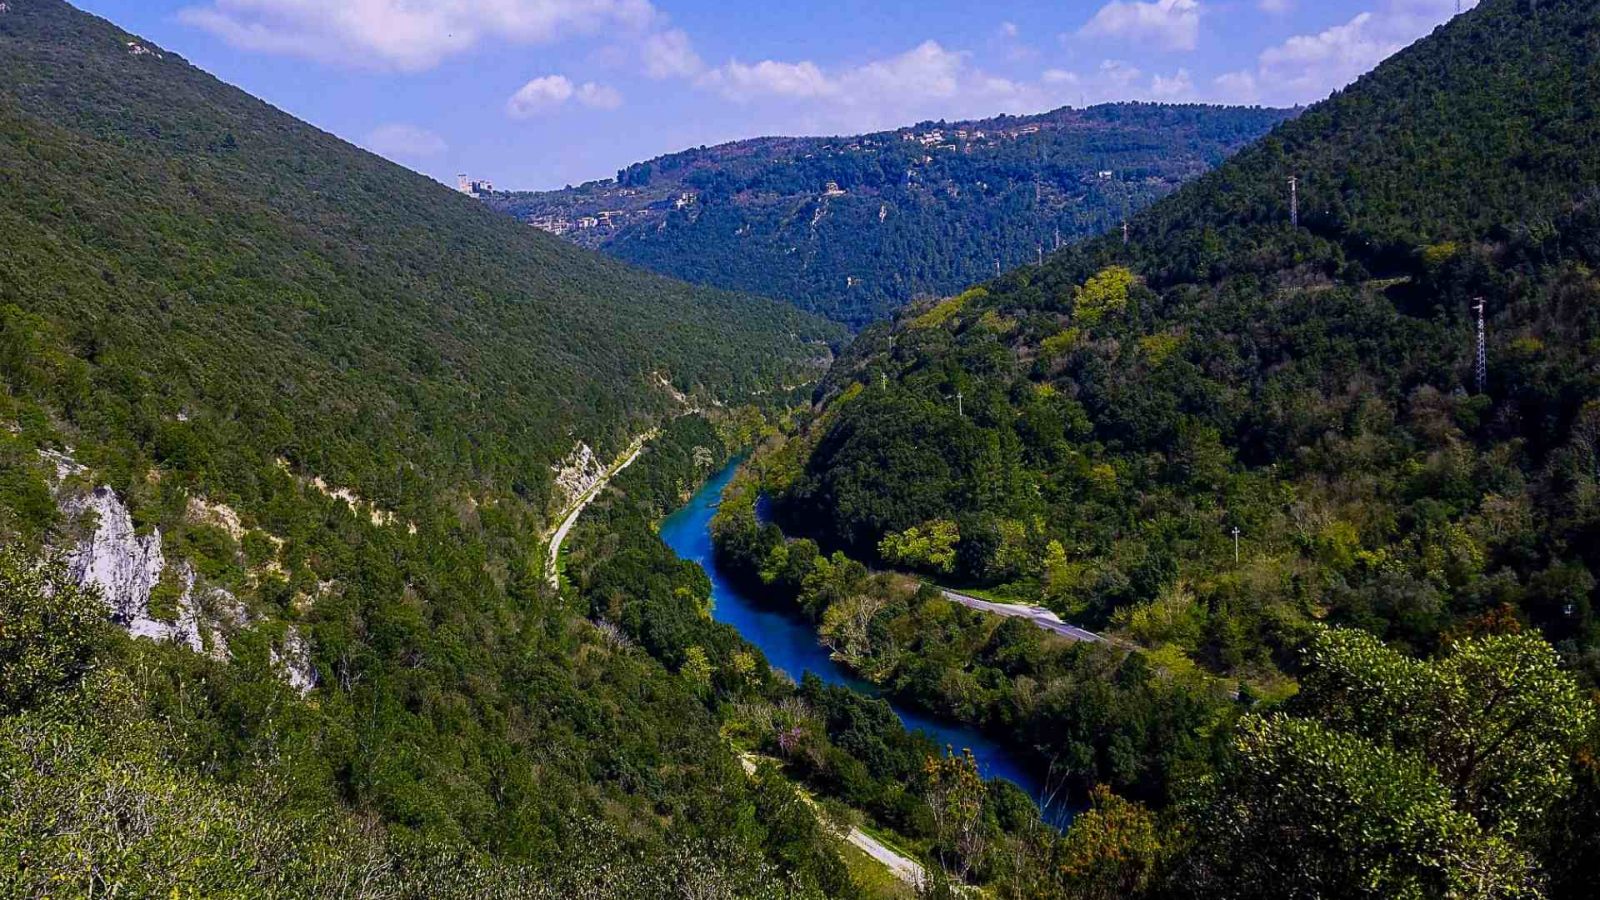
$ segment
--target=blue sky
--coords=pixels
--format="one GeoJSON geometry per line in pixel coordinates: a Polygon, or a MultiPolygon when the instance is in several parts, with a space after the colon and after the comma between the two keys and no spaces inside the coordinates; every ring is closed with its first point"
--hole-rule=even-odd
{"type": "Polygon", "coordinates": [[[1456,0],[929,0],[738,2],[734,0],[76,0],[79,5],[184,56],[220,77],[314,124],[443,181],[462,171],[509,188],[542,189],[609,176],[625,164],[687,147],[767,134],[849,134],[940,118],[958,119],[1127,99],[1288,105],[1318,101],[1455,14],[1456,0]]]}

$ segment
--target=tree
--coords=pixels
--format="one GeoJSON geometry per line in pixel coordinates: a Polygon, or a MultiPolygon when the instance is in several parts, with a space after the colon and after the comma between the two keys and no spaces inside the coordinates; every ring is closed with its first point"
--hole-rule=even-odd
{"type": "Polygon", "coordinates": [[[949,749],[944,756],[929,756],[924,763],[925,799],[934,821],[940,868],[959,881],[965,880],[967,874],[981,859],[986,846],[986,832],[982,814],[987,790],[970,749],[964,749],[959,756],[949,749]]]}
{"type": "Polygon", "coordinates": [[[879,544],[879,553],[887,562],[917,568],[924,568],[943,574],[950,574],[954,569],[956,558],[956,547],[960,539],[959,529],[953,521],[940,519],[926,522],[903,531],[886,535],[879,544]]]}
{"type": "Polygon", "coordinates": [[[1143,806],[1116,796],[1103,784],[1091,791],[1091,808],[1077,816],[1058,848],[1057,868],[1063,891],[1069,896],[1086,900],[1117,900],[1142,894],[1151,884],[1166,854],[1155,815],[1143,806]]]}
{"type": "Polygon", "coordinates": [[[96,649],[105,637],[107,611],[96,589],[81,587],[70,578],[60,557],[34,559],[14,545],[0,548],[0,713],[10,713],[36,705],[50,695],[75,683],[91,666],[96,649]]]}
{"type": "Polygon", "coordinates": [[[1137,280],[1137,276],[1128,268],[1120,266],[1112,266],[1091,277],[1078,291],[1075,308],[1075,319],[1087,325],[1099,324],[1107,315],[1122,311],[1128,304],[1130,290],[1137,280]]]}
{"type": "Polygon", "coordinates": [[[1188,813],[1200,833],[1180,880],[1198,896],[1226,896],[1238,898],[1405,897],[1517,898],[1538,896],[1531,859],[1501,838],[1484,831],[1470,815],[1454,807],[1449,793],[1424,760],[1314,722],[1278,715],[1246,718],[1239,727],[1234,758],[1188,813]]]}
{"type": "Polygon", "coordinates": [[[710,689],[713,667],[704,648],[697,645],[688,647],[685,653],[685,658],[680,669],[680,673],[696,690],[703,691],[710,689]]]}
{"type": "Polygon", "coordinates": [[[1314,637],[1306,654],[1309,668],[1298,704],[1330,725],[1421,756],[1433,766],[1458,806],[1474,815],[1485,827],[1515,834],[1540,830],[1548,811],[1572,788],[1571,752],[1590,724],[1592,710],[1572,676],[1561,670],[1555,649],[1534,634],[1496,634],[1453,641],[1445,655],[1435,661],[1411,661],[1364,632],[1327,628],[1314,637]]]}

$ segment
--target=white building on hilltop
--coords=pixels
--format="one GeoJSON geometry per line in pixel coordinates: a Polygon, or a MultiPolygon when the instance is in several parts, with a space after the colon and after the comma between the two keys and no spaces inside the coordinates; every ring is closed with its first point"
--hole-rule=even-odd
{"type": "Polygon", "coordinates": [[[494,187],[491,181],[470,178],[465,174],[458,174],[458,190],[462,193],[476,197],[480,197],[494,192],[494,187]]]}

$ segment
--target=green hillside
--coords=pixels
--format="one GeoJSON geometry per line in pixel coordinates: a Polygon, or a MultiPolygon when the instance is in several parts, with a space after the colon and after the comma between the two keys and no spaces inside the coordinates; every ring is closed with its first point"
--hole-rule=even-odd
{"type": "Polygon", "coordinates": [[[31,335],[31,352],[54,352],[78,360],[42,389],[102,439],[139,435],[145,452],[212,456],[195,470],[239,467],[272,455],[388,506],[404,506],[425,486],[478,484],[517,491],[537,508],[548,493],[548,468],[580,439],[613,451],[634,431],[677,405],[651,377],[661,372],[682,391],[736,400],[773,387],[827,352],[805,342],[834,332],[783,307],[651,277],[506,221],[458,194],[300,123],[194,69],[176,56],[53,1],[31,0],[0,18],[0,228],[7,250],[0,262],[0,304],[9,311],[8,344],[31,335]]]}
{"type": "Polygon", "coordinates": [[[635,435],[697,405],[735,407],[816,379],[840,330],[777,303],[705,290],[640,272],[526,228],[452,191],[328,136],[198,71],[173,54],[56,0],[8,0],[0,11],[0,671],[0,896],[316,897],[657,896],[688,884],[716,895],[792,897],[842,892],[830,837],[809,813],[788,822],[772,807],[799,804],[785,782],[755,783],[740,768],[706,699],[650,657],[607,642],[579,608],[544,587],[542,534],[564,499],[551,469],[583,441],[607,461],[635,435]]]}
{"type": "MultiPolygon", "coordinates": [[[[793,542],[729,505],[719,535],[730,561],[802,605],[828,634],[865,609],[881,613],[849,648],[858,667],[908,700],[979,723],[1128,796],[1198,814],[1170,872],[1200,896],[1361,896],[1337,867],[1369,851],[1332,837],[1385,818],[1379,794],[1420,816],[1444,787],[1405,765],[1457,772],[1448,739],[1365,720],[1361,704],[1406,703],[1393,693],[1425,663],[1456,671],[1452,655],[1486,635],[1543,636],[1475,670],[1482,674],[1523,655],[1592,688],[1600,679],[1600,227],[1593,188],[1600,175],[1600,6],[1577,0],[1488,0],[1133,220],[1131,245],[1112,234],[866,331],[832,370],[812,427],[751,467],[793,542]],[[1120,667],[1104,646],[1063,648],[971,618],[935,597],[885,594],[818,555],[834,549],[1010,601],[1041,604],[1141,650],[1120,667]],[[1488,377],[1480,391],[1475,373],[1475,297],[1486,302],[1488,377]],[[1324,677],[1365,681],[1308,692],[1284,705],[1286,696],[1324,677]],[[1290,177],[1299,179],[1300,227],[1290,225],[1290,177]],[[1358,642],[1341,629],[1367,631],[1388,646],[1358,642]],[[1328,789],[1347,799],[1315,808],[1328,789]]],[[[1498,868],[1511,883],[1452,895],[1446,870],[1395,876],[1371,896],[1509,896],[1577,891],[1593,875],[1594,741],[1576,750],[1592,704],[1571,693],[1527,704],[1521,726],[1572,728],[1544,761],[1562,788],[1535,817],[1507,825],[1506,810],[1448,784],[1456,810],[1538,860],[1534,872],[1498,868]]],[[[1461,695],[1497,709],[1498,695],[1482,684],[1461,695]]]]}
{"type": "Polygon", "coordinates": [[[834,138],[762,138],[693,149],[627,167],[614,179],[553,192],[492,194],[485,202],[576,242],[659,272],[691,281],[775,297],[857,327],[881,320],[909,300],[952,292],[1071,241],[1100,233],[1209,169],[1293,113],[1282,110],[1131,103],[964,122],[929,122],[889,132],[834,138]]]}
{"type": "MultiPolygon", "coordinates": [[[[1239,524],[1252,555],[1317,566],[1367,615],[1363,583],[1390,576],[1426,592],[1493,591],[1475,606],[1513,600],[1555,638],[1591,643],[1590,587],[1575,592],[1573,611],[1535,585],[1548,566],[1600,569],[1588,493],[1596,380],[1592,186],[1600,167],[1591,83],[1600,22],[1591,4],[1543,4],[1535,15],[1510,2],[1485,4],[1135,220],[1131,246],[1109,236],[865,334],[829,376],[836,411],[787,497],[796,518],[817,522],[823,535],[870,555],[884,536],[932,519],[970,517],[973,535],[1043,516],[1024,530],[1033,552],[1058,539],[1090,574],[1055,601],[1098,622],[1176,579],[1201,582],[1232,566],[1231,527],[1239,524]],[[1485,392],[1476,391],[1473,304],[1487,298],[1489,375],[1485,392]],[[1512,514],[1499,506],[1525,504],[1528,531],[1512,546],[1481,517],[1512,514]],[[1472,543],[1473,572],[1427,562],[1451,541],[1472,543]],[[1289,176],[1300,177],[1301,228],[1289,226],[1289,176]],[[1376,552],[1394,558],[1368,572],[1356,559],[1376,552]]],[[[1036,562],[1008,567],[997,545],[963,554],[955,578],[993,584],[1040,575],[1036,562]]],[[[1461,610],[1433,607],[1422,620],[1387,623],[1420,649],[1474,603],[1461,610]]]]}

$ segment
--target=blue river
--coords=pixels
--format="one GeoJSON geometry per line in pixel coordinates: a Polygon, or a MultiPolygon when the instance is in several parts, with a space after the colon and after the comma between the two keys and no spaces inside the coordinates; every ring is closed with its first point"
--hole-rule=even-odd
{"type": "MultiPolygon", "coordinates": [[[[660,537],[682,559],[701,564],[712,582],[713,617],[736,628],[744,638],[762,650],[770,664],[798,681],[807,670],[829,683],[847,686],[864,694],[879,697],[883,694],[869,683],[854,677],[821,646],[810,625],[796,612],[760,602],[739,589],[719,571],[714,557],[710,525],[723,493],[738,468],[735,462],[712,477],[684,507],[662,521],[660,537]]],[[[1016,784],[1036,801],[1044,795],[1044,774],[1040,769],[972,728],[934,718],[890,701],[892,708],[908,728],[924,731],[939,745],[972,751],[985,778],[1003,778],[1016,784]]],[[[1074,811],[1069,804],[1057,804],[1047,818],[1058,827],[1069,825],[1074,811]]]]}

